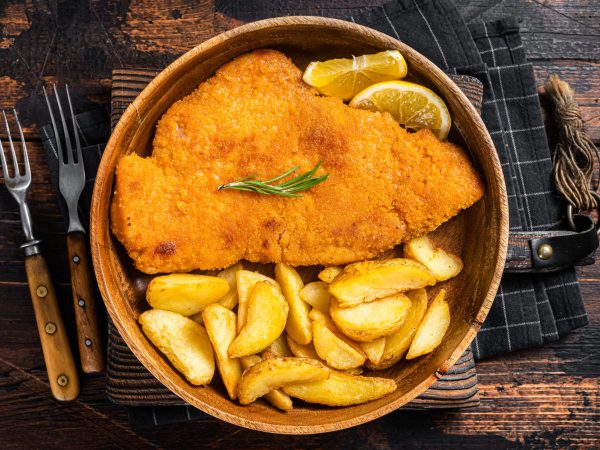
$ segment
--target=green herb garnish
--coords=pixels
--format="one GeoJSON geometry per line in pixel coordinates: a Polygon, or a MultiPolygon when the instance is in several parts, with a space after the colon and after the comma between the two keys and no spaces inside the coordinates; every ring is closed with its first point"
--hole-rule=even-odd
{"type": "Polygon", "coordinates": [[[325,181],[329,175],[328,173],[314,178],[313,176],[321,165],[321,160],[311,171],[310,171],[290,179],[279,184],[271,184],[277,181],[281,180],[298,170],[301,166],[297,166],[278,176],[269,180],[264,181],[251,179],[253,177],[247,177],[243,179],[225,184],[220,186],[217,190],[232,189],[259,193],[266,195],[278,195],[288,197],[303,197],[297,193],[309,189],[316,185],[325,181]]]}

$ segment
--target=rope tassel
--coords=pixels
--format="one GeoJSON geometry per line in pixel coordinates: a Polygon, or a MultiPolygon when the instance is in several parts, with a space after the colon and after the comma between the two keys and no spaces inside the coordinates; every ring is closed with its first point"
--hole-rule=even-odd
{"type": "Polygon", "coordinates": [[[594,162],[599,159],[598,151],[588,136],[584,132],[580,109],[574,99],[574,92],[568,84],[553,74],[546,85],[545,90],[555,105],[554,119],[557,127],[558,139],[555,150],[553,164],[553,176],[556,187],[573,207],[577,211],[583,211],[590,210],[598,206],[593,194],[598,191],[598,183],[593,187],[594,162]]]}

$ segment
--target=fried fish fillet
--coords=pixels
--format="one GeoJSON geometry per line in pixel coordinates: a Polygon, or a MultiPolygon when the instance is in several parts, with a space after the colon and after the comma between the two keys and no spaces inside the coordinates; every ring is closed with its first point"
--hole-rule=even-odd
{"type": "Polygon", "coordinates": [[[399,126],[390,115],[351,108],[336,98],[321,96],[301,80],[301,71],[282,53],[271,50],[260,50],[241,56],[225,65],[191,94],[171,106],[158,123],[151,156],[144,158],[132,153],[117,162],[116,189],[111,208],[111,228],[139,269],[147,273],[170,272],[223,268],[243,259],[255,262],[284,262],[294,265],[336,265],[369,258],[403,241],[428,232],[480,199],[484,190],[482,181],[463,149],[449,142],[441,142],[428,130],[410,133],[399,126]],[[269,179],[298,165],[301,173],[313,168],[321,160],[323,165],[318,174],[329,173],[328,180],[305,192],[303,198],[288,198],[231,190],[217,190],[220,185],[252,175],[258,179],[269,179]]]}

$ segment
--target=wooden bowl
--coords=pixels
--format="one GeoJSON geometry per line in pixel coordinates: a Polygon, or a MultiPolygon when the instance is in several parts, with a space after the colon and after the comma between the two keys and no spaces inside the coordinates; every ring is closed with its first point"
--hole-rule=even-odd
{"type": "Polygon", "coordinates": [[[304,434],[326,432],[351,427],[375,419],[400,407],[421,394],[452,366],[469,345],[487,315],[499,284],[506,252],[508,227],[507,201],[502,171],[492,142],[477,112],[462,92],[442,71],[426,58],[401,42],[377,31],[345,21],[313,17],[284,17],[254,22],[226,32],[199,45],[182,56],[160,73],[126,110],[114,130],[103,156],[96,178],[91,215],[91,244],[95,271],[108,312],[119,332],[136,356],[155,377],[185,401],[211,415],[240,426],[275,433],[304,434]],[[486,183],[485,196],[481,201],[440,228],[436,233],[436,240],[462,256],[466,267],[462,274],[446,283],[452,316],[451,326],[443,342],[432,354],[400,364],[377,374],[398,380],[398,391],[374,402],[350,407],[334,408],[301,404],[285,414],[260,401],[248,406],[241,406],[227,397],[217,375],[209,387],[196,387],[189,384],[145,337],[136,319],[147,307],[144,294],[148,277],[134,270],[132,262],[110,232],[109,213],[115,167],[121,156],[134,151],[148,156],[157,121],[173,103],[188,94],[226,62],[239,55],[260,48],[272,48],[283,51],[303,70],[309,61],[373,53],[386,49],[398,49],[406,57],[411,75],[434,89],[445,99],[454,119],[451,140],[462,144],[468,148],[486,183]]]}

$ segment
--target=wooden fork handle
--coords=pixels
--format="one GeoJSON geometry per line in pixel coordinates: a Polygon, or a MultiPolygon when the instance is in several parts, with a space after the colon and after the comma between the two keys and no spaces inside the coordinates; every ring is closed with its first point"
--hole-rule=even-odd
{"type": "Polygon", "coordinates": [[[67,235],[68,250],[75,315],[77,327],[80,358],[83,373],[95,373],[102,372],[105,367],[105,361],[99,323],[99,305],[94,295],[92,274],[88,254],[86,235],[80,232],[72,232],[67,235]]]}
{"type": "Polygon", "coordinates": [[[53,396],[58,400],[73,400],[79,395],[79,378],[60,311],[54,287],[50,278],[46,261],[41,254],[25,257],[25,264],[30,292],[50,385],[53,396]]]}

